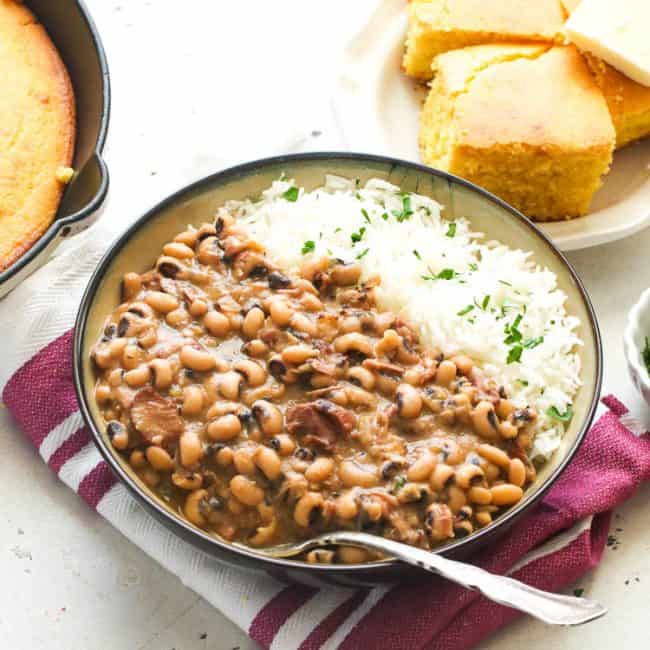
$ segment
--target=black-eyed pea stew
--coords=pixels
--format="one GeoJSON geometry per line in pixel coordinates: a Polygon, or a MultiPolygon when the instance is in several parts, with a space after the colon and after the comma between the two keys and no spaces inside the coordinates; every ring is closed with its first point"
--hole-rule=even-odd
{"type": "MultiPolygon", "coordinates": [[[[327,258],[308,259],[298,275],[285,274],[265,253],[262,245],[252,240],[223,210],[216,223],[185,231],[165,246],[153,270],[124,275],[123,302],[108,319],[93,352],[97,376],[95,394],[114,448],[151,489],[191,523],[224,539],[259,547],[299,540],[327,531],[341,529],[363,530],[428,549],[486,526],[504,510],[518,502],[536,473],[527,456],[536,415],[530,408],[516,408],[503,389],[487,379],[468,356],[447,357],[420,344],[417,332],[401,316],[378,309],[374,300],[380,277],[361,282],[361,265],[327,258]]],[[[307,562],[361,562],[372,557],[356,548],[317,549],[304,556],[307,562]]]]}

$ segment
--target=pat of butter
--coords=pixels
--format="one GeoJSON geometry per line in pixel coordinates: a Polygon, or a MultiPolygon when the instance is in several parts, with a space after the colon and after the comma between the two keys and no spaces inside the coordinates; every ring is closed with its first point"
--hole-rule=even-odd
{"type": "Polygon", "coordinates": [[[602,59],[631,79],[646,86],[650,86],[650,0],[582,0],[565,24],[565,28],[568,38],[578,47],[593,54],[602,59]]]}

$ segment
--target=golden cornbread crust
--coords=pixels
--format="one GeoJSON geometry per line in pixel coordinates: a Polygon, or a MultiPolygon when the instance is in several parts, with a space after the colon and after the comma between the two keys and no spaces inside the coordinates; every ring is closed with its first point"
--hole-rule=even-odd
{"type": "Polygon", "coordinates": [[[434,57],[444,52],[469,46],[507,41],[564,42],[563,25],[566,15],[560,0],[413,0],[409,5],[409,22],[403,66],[408,75],[425,80],[432,78],[431,63],[434,57]]]}
{"type": "Polygon", "coordinates": [[[75,144],[75,106],[72,86],[63,62],[46,32],[31,12],[22,4],[13,0],[0,0],[0,271],[10,266],[34,244],[52,222],[60,202],[63,186],[56,178],[57,168],[71,165],[75,144]]]}
{"type": "Polygon", "coordinates": [[[440,55],[433,63],[437,72],[423,110],[420,146],[424,162],[456,174],[484,187],[512,204],[528,216],[541,221],[570,219],[586,214],[592,197],[611,163],[615,140],[615,133],[605,100],[583,58],[573,46],[554,46],[549,48],[514,45],[494,45],[467,48],[440,55]]]}

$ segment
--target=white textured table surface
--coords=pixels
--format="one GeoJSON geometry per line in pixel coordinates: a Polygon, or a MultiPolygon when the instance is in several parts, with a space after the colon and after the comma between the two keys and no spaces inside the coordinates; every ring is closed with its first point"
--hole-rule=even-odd
{"type": "MultiPolygon", "coordinates": [[[[341,47],[360,18],[375,0],[336,1],[321,5],[285,0],[249,3],[155,0],[87,0],[105,42],[111,67],[114,101],[107,157],[112,177],[111,199],[105,217],[118,230],[154,202],[190,179],[231,162],[302,148],[336,147],[338,134],[331,132],[328,98],[341,47]]],[[[10,650],[107,649],[171,650],[246,649],[257,647],[222,616],[117,533],[53,476],[4,411],[0,411],[0,576],[0,647],[10,650]]],[[[648,647],[647,602],[650,591],[650,508],[646,505],[650,492],[648,485],[616,513],[618,549],[608,548],[601,566],[580,584],[588,595],[607,603],[611,613],[601,621],[575,630],[551,629],[524,619],[495,636],[485,647],[499,650],[562,648],[648,647]]],[[[649,416],[627,377],[620,341],[627,311],[650,281],[650,229],[628,240],[570,255],[596,305],[605,344],[605,390],[615,392],[640,418],[649,416]]]]}

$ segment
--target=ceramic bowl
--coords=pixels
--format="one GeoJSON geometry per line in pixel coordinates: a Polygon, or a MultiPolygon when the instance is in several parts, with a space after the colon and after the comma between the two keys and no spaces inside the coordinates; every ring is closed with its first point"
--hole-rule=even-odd
{"type": "Polygon", "coordinates": [[[73,166],[77,173],[65,190],[54,221],[33,246],[12,265],[0,273],[0,297],[5,295],[48,260],[52,252],[61,242],[85,229],[95,222],[107,195],[109,183],[108,169],[101,155],[107,135],[110,109],[110,86],[107,60],[98,32],[82,0],[26,0],[25,4],[31,9],[45,28],[58,50],[68,71],[75,93],[77,124],[76,142],[73,166]]]}
{"type": "Polygon", "coordinates": [[[629,313],[626,328],[624,334],[624,348],[631,379],[645,400],[650,407],[650,375],[643,358],[643,351],[650,342],[650,287],[641,296],[639,300],[629,313]]]}
{"type": "Polygon", "coordinates": [[[283,173],[309,190],[321,185],[327,173],[365,181],[374,177],[386,180],[402,188],[430,196],[443,205],[446,217],[466,216],[474,230],[483,232],[491,239],[498,239],[509,246],[531,251],[536,261],[552,270],[557,276],[558,285],[567,295],[567,311],[580,319],[579,336],[583,339],[581,380],[583,384],[574,402],[574,416],[558,451],[540,471],[536,480],[519,503],[488,526],[465,538],[453,541],[438,551],[450,556],[467,558],[479,548],[494,541],[524,516],[554,483],[576,453],[592,421],[601,387],[602,352],[599,331],[591,303],[581,282],[566,259],[540,230],[515,210],[492,195],[460,179],[424,166],[385,157],[345,153],[314,153],[279,157],[248,163],[207,177],[171,195],[140,218],[114,243],[94,272],[81,303],[75,329],[74,354],[75,382],[82,413],[101,453],[118,477],[141,504],[175,534],[225,563],[313,584],[317,580],[349,585],[401,581],[423,575],[392,560],[356,565],[311,565],[291,560],[270,560],[253,550],[242,550],[202,531],[176,515],[141,482],[127,463],[114,453],[93,396],[94,377],[90,352],[102,330],[105,317],[119,304],[121,279],[126,271],[144,272],[153,265],[162,246],[188,225],[207,221],[226,200],[257,196],[283,173]]]}

